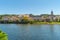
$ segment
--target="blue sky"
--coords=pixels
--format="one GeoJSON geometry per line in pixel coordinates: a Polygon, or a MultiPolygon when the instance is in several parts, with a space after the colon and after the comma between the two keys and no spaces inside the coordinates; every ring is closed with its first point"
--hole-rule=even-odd
{"type": "Polygon", "coordinates": [[[29,13],[36,14],[50,14],[50,11],[53,10],[54,12],[54,14],[58,14],[59,16],[60,10],[60,0],[0,0],[0,14],[31,14],[29,13]]]}

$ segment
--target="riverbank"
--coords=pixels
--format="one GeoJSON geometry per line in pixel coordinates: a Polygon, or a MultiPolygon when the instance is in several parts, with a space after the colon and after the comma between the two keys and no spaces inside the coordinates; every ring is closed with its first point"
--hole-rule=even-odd
{"type": "Polygon", "coordinates": [[[13,22],[8,22],[4,21],[6,22],[0,22],[0,24],[60,24],[60,22],[17,22],[19,21],[13,22]]]}
{"type": "Polygon", "coordinates": [[[36,24],[60,24],[60,22],[35,22],[37,23],[33,23],[36,24]]]}

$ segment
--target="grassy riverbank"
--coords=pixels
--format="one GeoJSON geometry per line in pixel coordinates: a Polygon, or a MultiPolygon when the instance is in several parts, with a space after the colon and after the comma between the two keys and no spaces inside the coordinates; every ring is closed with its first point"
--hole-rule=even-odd
{"type": "Polygon", "coordinates": [[[32,23],[35,24],[60,24],[60,22],[34,22],[36,23],[32,23]]]}
{"type": "Polygon", "coordinates": [[[35,21],[20,21],[22,22],[16,21],[0,21],[0,24],[60,24],[60,22],[47,22],[35,21]]]}

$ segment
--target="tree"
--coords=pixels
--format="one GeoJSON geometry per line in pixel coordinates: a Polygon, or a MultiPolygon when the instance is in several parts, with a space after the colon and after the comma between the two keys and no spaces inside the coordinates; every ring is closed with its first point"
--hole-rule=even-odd
{"type": "Polygon", "coordinates": [[[7,35],[7,34],[1,31],[0,32],[0,40],[8,40],[7,35]]]}
{"type": "Polygon", "coordinates": [[[31,23],[32,24],[33,23],[33,19],[31,17],[27,16],[23,16],[21,20],[21,23],[26,24],[27,23],[31,23]]]}

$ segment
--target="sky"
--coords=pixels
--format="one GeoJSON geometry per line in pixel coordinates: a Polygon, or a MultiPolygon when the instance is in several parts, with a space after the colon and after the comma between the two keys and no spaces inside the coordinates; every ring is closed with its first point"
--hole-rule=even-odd
{"type": "Polygon", "coordinates": [[[53,10],[54,14],[59,15],[60,15],[60,0],[0,0],[0,14],[33,14],[37,15],[44,14],[50,14],[51,10],[53,10]]]}

